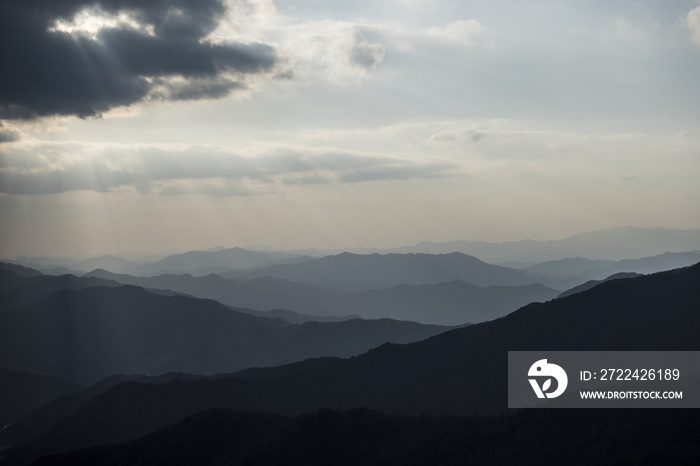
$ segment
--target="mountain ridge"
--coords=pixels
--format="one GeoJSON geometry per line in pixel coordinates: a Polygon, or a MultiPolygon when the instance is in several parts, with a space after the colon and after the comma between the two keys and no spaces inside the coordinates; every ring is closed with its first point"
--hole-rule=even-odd
{"type": "Polygon", "coordinates": [[[489,263],[522,262],[537,263],[580,256],[595,260],[624,260],[671,252],[681,252],[700,249],[700,229],[689,229],[685,230],[656,227],[646,228],[631,226],[626,226],[579,233],[562,239],[538,241],[528,239],[524,240],[494,243],[482,241],[458,240],[438,243],[425,241],[414,246],[384,249],[380,252],[407,252],[440,253],[456,251],[475,256],[489,263]]]}
{"type": "Polygon", "coordinates": [[[349,359],[327,358],[311,359],[285,366],[248,369],[227,377],[186,382],[180,381],[154,386],[131,383],[117,385],[93,399],[27,448],[48,452],[54,452],[91,445],[126,441],[167,425],[182,417],[214,407],[271,412],[288,415],[314,411],[322,407],[343,410],[359,406],[393,413],[466,415],[474,413],[491,414],[507,411],[507,352],[517,350],[607,350],[611,351],[628,350],[700,350],[696,333],[700,320],[697,310],[700,303],[700,264],[686,268],[628,279],[613,280],[569,297],[528,305],[500,319],[446,332],[418,342],[404,345],[386,344],[349,359]],[[71,436],[70,432],[84,432],[80,437],[71,436]],[[103,419],[110,419],[110,427],[103,425],[103,419]]]}
{"type": "MultiPolygon", "coordinates": [[[[57,267],[63,267],[71,273],[84,272],[98,268],[104,268],[115,273],[137,273],[126,268],[115,270],[94,261],[100,258],[112,261],[127,261],[131,264],[124,267],[148,266],[171,257],[182,257],[189,254],[215,254],[223,251],[244,250],[252,254],[268,255],[285,254],[297,257],[305,256],[313,258],[347,252],[362,254],[417,253],[440,254],[458,252],[475,256],[486,262],[496,264],[521,262],[532,264],[581,256],[593,260],[618,260],[631,259],[661,254],[665,252],[680,252],[700,249],[700,229],[674,229],[658,227],[646,227],[625,226],[578,233],[560,239],[544,240],[527,239],[496,242],[468,240],[456,240],[440,242],[423,241],[414,245],[382,248],[356,247],[329,250],[311,249],[282,250],[265,247],[240,248],[236,247],[225,248],[219,247],[201,251],[187,251],[146,260],[143,256],[133,260],[124,259],[109,254],[97,257],[76,259],[37,257],[20,257],[4,261],[20,264],[44,271],[57,267]],[[69,269],[76,264],[82,264],[83,269],[69,269]]],[[[190,266],[184,269],[165,268],[156,266],[154,270],[148,271],[148,275],[167,273],[180,273],[197,270],[190,266]]],[[[205,264],[203,268],[213,272],[210,265],[205,264]]],[[[217,267],[225,267],[230,264],[218,264],[217,267]]]]}
{"type": "Polygon", "coordinates": [[[432,284],[458,279],[477,286],[506,285],[516,286],[536,283],[532,279],[512,269],[486,263],[476,257],[457,252],[442,254],[425,254],[419,253],[399,254],[395,253],[362,255],[346,252],[311,260],[297,264],[279,264],[259,269],[220,274],[226,278],[249,279],[263,277],[269,277],[308,283],[327,288],[346,291],[359,291],[405,284],[432,284]]]}
{"type": "MultiPolygon", "coordinates": [[[[292,331],[282,332],[283,328],[296,326],[279,318],[257,316],[237,311],[212,300],[161,292],[157,294],[134,285],[94,286],[79,289],[59,289],[28,303],[8,299],[11,293],[0,294],[0,363],[5,367],[35,373],[52,374],[83,382],[90,382],[117,373],[160,373],[177,371],[198,374],[210,374],[233,371],[254,365],[268,365],[322,355],[351,356],[388,341],[415,341],[448,329],[448,327],[393,320],[364,320],[320,323],[318,327],[298,327],[318,329],[300,338],[292,331]],[[334,339],[324,338],[325,334],[334,334],[334,339]]],[[[71,277],[78,283],[92,282],[99,279],[71,277]]],[[[60,277],[46,277],[45,280],[60,281],[60,277]]]]}
{"type": "Polygon", "coordinates": [[[193,277],[189,275],[167,275],[152,277],[134,277],[95,270],[84,277],[98,277],[149,288],[170,289],[202,298],[215,299],[227,305],[239,308],[251,308],[265,311],[282,308],[303,314],[337,317],[355,315],[369,319],[388,318],[400,320],[409,320],[425,324],[458,325],[497,318],[533,301],[544,301],[556,297],[560,292],[536,283],[518,286],[477,286],[455,279],[441,283],[411,285],[403,284],[394,285],[387,288],[358,291],[327,290],[313,284],[294,282],[282,278],[258,277],[247,280],[235,280],[216,275],[193,277]]]}

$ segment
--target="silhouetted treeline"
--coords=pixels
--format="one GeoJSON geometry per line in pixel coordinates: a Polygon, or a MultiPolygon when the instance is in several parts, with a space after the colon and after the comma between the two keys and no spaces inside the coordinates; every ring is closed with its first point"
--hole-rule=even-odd
{"type": "Polygon", "coordinates": [[[98,447],[40,459],[34,464],[38,466],[125,465],[352,465],[565,465],[700,465],[700,413],[694,410],[527,410],[512,416],[482,417],[442,417],[430,416],[408,417],[386,414],[361,408],[342,412],[325,409],[293,417],[231,410],[215,409],[189,417],[178,423],[135,441],[110,447],[98,447]]]}

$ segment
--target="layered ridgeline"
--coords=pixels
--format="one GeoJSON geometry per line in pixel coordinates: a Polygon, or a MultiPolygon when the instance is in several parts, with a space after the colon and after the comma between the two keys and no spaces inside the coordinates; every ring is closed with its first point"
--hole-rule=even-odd
{"type": "Polygon", "coordinates": [[[352,320],[340,322],[292,324],[282,319],[260,317],[237,311],[212,300],[199,299],[167,291],[152,291],[95,278],[80,278],[72,276],[21,276],[9,269],[0,270],[3,291],[0,295],[0,367],[32,373],[54,375],[81,382],[93,382],[114,374],[156,374],[175,371],[205,374],[236,371],[251,366],[271,366],[321,356],[350,357],[387,342],[413,342],[443,332],[449,328],[391,320],[352,320]]]}
{"type": "Polygon", "coordinates": [[[24,455],[65,451],[91,445],[116,443],[134,439],[191,415],[212,408],[230,408],[291,414],[315,411],[322,407],[344,410],[359,406],[403,414],[451,414],[498,413],[507,409],[507,352],[514,350],[700,350],[697,329],[700,324],[700,265],[643,277],[608,281],[586,291],[542,304],[531,304],[501,319],[447,332],[420,342],[404,345],[387,344],[351,359],[314,359],[276,368],[246,370],[233,376],[153,385],[129,382],[117,385],[90,400],[28,444],[8,453],[10,459],[24,455]]]}
{"type": "Polygon", "coordinates": [[[191,251],[167,256],[158,260],[148,261],[134,261],[111,255],[101,256],[77,261],[68,259],[56,259],[41,257],[22,257],[15,259],[17,263],[46,273],[55,274],[73,273],[78,274],[97,269],[105,269],[117,273],[123,273],[143,276],[147,276],[171,273],[190,273],[196,275],[203,275],[235,269],[246,269],[264,267],[272,264],[308,260],[310,256],[295,253],[254,251],[237,248],[215,248],[205,251],[191,251]]]}
{"type": "MultiPolygon", "coordinates": [[[[347,251],[363,254],[378,253],[382,254],[397,253],[447,254],[457,252],[473,256],[492,264],[519,264],[524,267],[545,262],[569,261],[573,258],[587,258],[593,265],[592,269],[610,262],[664,254],[700,250],[700,230],[677,230],[661,228],[619,227],[583,233],[559,240],[538,241],[528,240],[493,243],[481,241],[453,241],[441,243],[423,242],[417,245],[386,249],[347,249],[347,251]]],[[[219,247],[204,251],[191,251],[152,260],[129,260],[113,256],[105,256],[86,259],[59,259],[40,257],[19,257],[16,262],[37,269],[53,273],[86,272],[96,269],[105,269],[115,273],[147,276],[160,275],[165,273],[203,275],[231,270],[258,268],[277,263],[304,261],[335,254],[340,251],[324,251],[316,249],[289,251],[256,251],[239,248],[225,248],[219,247]]],[[[564,269],[558,266],[552,275],[573,275],[569,273],[559,273],[564,269]]],[[[628,272],[636,270],[618,270],[607,273],[628,272]]],[[[635,271],[642,273],[649,273],[660,270],[635,271]]],[[[587,277],[587,279],[599,279],[605,277],[587,277]]],[[[673,268],[680,267],[685,264],[676,264],[673,268]]]]}
{"type": "Polygon", "coordinates": [[[347,253],[296,263],[196,277],[189,274],[170,274],[151,277],[140,277],[95,270],[85,275],[154,289],[173,290],[199,297],[214,299],[230,306],[270,311],[282,308],[304,314],[339,319],[352,314],[366,318],[394,318],[441,325],[456,325],[486,321],[505,315],[531,302],[542,302],[557,296],[561,292],[593,280],[601,280],[622,271],[629,273],[651,273],[694,264],[700,261],[700,253],[692,251],[683,253],[670,253],[633,260],[611,261],[576,258],[546,262],[517,270],[485,263],[477,258],[458,253],[432,255],[424,254],[378,254],[360,255],[347,253]]]}
{"type": "Polygon", "coordinates": [[[691,251],[700,249],[700,229],[679,230],[662,228],[643,228],[627,226],[582,233],[558,240],[537,241],[527,240],[492,243],[481,241],[453,241],[441,243],[423,242],[415,246],[396,248],[386,252],[406,253],[407,252],[437,254],[456,251],[475,256],[490,263],[522,262],[531,264],[577,257],[598,260],[609,260],[616,261],[663,254],[669,252],[673,253],[691,251]]]}
{"type": "MultiPolygon", "coordinates": [[[[312,257],[291,253],[281,252],[268,252],[252,251],[237,247],[228,249],[218,248],[208,251],[193,251],[172,255],[151,263],[143,264],[133,264],[129,267],[122,267],[121,270],[138,275],[153,275],[176,272],[187,272],[200,275],[236,269],[244,269],[257,268],[279,263],[305,261],[312,257]]],[[[81,269],[88,270],[102,267],[86,267],[87,264],[81,264],[81,269]]]]}
{"type": "Polygon", "coordinates": [[[626,273],[649,274],[688,266],[700,262],[700,250],[673,253],[669,252],[653,256],[615,261],[603,260],[592,260],[579,257],[541,263],[517,269],[532,278],[559,289],[566,288],[572,288],[591,280],[603,280],[613,275],[626,273]]]}
{"type": "MultiPolygon", "coordinates": [[[[407,319],[422,323],[445,325],[458,325],[495,319],[531,302],[546,301],[565,291],[593,280],[601,280],[618,273],[650,273],[690,265],[700,260],[700,251],[668,252],[656,256],[614,261],[607,259],[566,258],[536,264],[510,263],[515,269],[485,263],[475,257],[460,253],[430,254],[356,254],[346,253],[316,258],[296,252],[292,253],[249,251],[241,248],[207,250],[195,251],[170,256],[154,262],[136,264],[110,255],[65,265],[82,269],[98,266],[111,270],[92,269],[88,276],[154,289],[171,290],[202,298],[214,299],[230,306],[267,311],[297,323],[309,320],[343,320],[348,317],[407,319]],[[298,316],[282,310],[297,312],[306,316],[298,316]],[[173,273],[155,275],[165,271],[173,273]]],[[[622,242],[637,248],[645,244],[652,252],[664,245],[672,250],[700,245],[700,238],[692,231],[683,232],[659,229],[621,228],[585,234],[559,241],[518,243],[516,250],[530,243],[549,248],[558,255],[568,251],[597,255],[608,247],[606,240],[618,245],[622,242]]],[[[516,242],[491,245],[504,253],[511,250],[516,242]]]]}
{"type": "Polygon", "coordinates": [[[235,279],[213,274],[203,277],[188,275],[164,275],[153,277],[138,277],[98,270],[89,273],[85,277],[100,278],[154,289],[173,290],[203,298],[214,299],[230,306],[268,311],[282,308],[304,314],[340,317],[354,314],[367,319],[388,318],[443,325],[458,325],[491,320],[511,312],[528,303],[545,301],[556,297],[560,292],[537,283],[519,272],[503,267],[490,265],[471,257],[460,254],[448,255],[414,255],[366,256],[345,254],[302,263],[276,266],[244,273],[245,277],[235,279]],[[356,291],[337,289],[362,287],[371,289],[356,291]],[[479,286],[465,280],[475,281],[479,286]]]}
{"type": "Polygon", "coordinates": [[[516,286],[536,283],[533,279],[513,269],[485,263],[478,258],[460,253],[438,254],[374,254],[363,255],[345,252],[340,254],[293,264],[278,264],[253,270],[235,271],[220,274],[227,278],[246,278],[269,277],[312,284],[326,288],[353,291],[383,288],[404,284],[433,284],[457,280],[480,286],[516,286]]]}

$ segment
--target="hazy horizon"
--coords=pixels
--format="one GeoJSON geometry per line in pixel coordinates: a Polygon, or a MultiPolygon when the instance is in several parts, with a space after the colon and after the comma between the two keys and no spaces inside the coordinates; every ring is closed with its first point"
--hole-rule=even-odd
{"type": "Polygon", "coordinates": [[[688,230],[700,228],[700,184],[696,183],[700,168],[700,2],[691,0],[653,1],[519,2],[394,0],[383,2],[232,0],[182,1],[178,8],[152,1],[79,0],[68,4],[19,2],[7,6],[0,23],[4,67],[0,85],[0,256],[92,257],[101,255],[166,254],[213,248],[262,245],[279,250],[401,247],[421,242],[555,240],[581,233],[628,225],[688,230]]]}
{"type": "MultiPolygon", "coordinates": [[[[174,250],[152,251],[115,252],[105,251],[92,253],[84,251],[80,254],[59,256],[25,254],[12,257],[8,256],[0,256],[0,261],[26,261],[28,265],[34,258],[47,265],[70,265],[87,260],[113,256],[135,262],[152,262],[172,256],[193,252],[215,252],[221,250],[243,249],[248,251],[315,255],[321,257],[349,252],[355,254],[380,254],[422,252],[416,251],[422,244],[441,245],[448,245],[452,243],[480,243],[498,246],[508,246],[532,241],[546,246],[550,242],[565,241],[572,238],[578,238],[590,235],[599,237],[598,245],[604,244],[604,237],[607,233],[629,231],[645,232],[656,231],[676,233],[697,232],[700,238],[700,229],[668,229],[661,227],[652,227],[644,228],[629,225],[606,228],[593,231],[584,231],[562,237],[541,239],[523,238],[512,240],[496,241],[465,239],[458,239],[434,242],[425,240],[409,244],[400,244],[383,247],[379,246],[363,245],[334,248],[319,248],[313,246],[287,249],[258,244],[254,245],[217,245],[209,247],[174,250]]],[[[488,263],[499,263],[518,262],[534,264],[540,262],[578,257],[584,257],[588,259],[608,259],[613,260],[633,259],[650,257],[665,253],[691,252],[700,246],[661,248],[657,244],[646,252],[635,255],[615,257],[597,253],[590,257],[585,254],[574,254],[557,257],[527,260],[517,258],[518,254],[511,252],[516,257],[508,258],[509,252],[503,252],[506,258],[498,261],[492,258],[476,257],[488,263]]],[[[438,252],[423,252],[425,254],[448,254],[452,252],[461,252],[468,255],[474,255],[474,253],[457,249],[438,252]]],[[[644,246],[638,245],[638,251],[645,250],[644,246]]]]}
{"type": "Polygon", "coordinates": [[[411,243],[400,243],[383,245],[363,244],[358,244],[324,248],[312,244],[290,248],[282,248],[264,244],[214,244],[198,248],[186,246],[182,249],[124,250],[120,251],[112,250],[93,251],[93,252],[82,250],[79,254],[71,255],[20,254],[15,256],[0,256],[0,260],[11,260],[22,257],[37,258],[42,257],[48,259],[87,259],[105,256],[116,256],[127,259],[136,260],[140,258],[143,260],[159,258],[189,252],[222,250],[239,248],[252,251],[291,252],[316,250],[320,252],[335,254],[345,251],[380,251],[413,247],[425,243],[439,244],[457,242],[480,242],[493,244],[512,243],[527,241],[543,242],[564,240],[575,236],[601,232],[630,229],[649,230],[658,229],[689,232],[700,230],[700,228],[678,229],[669,229],[662,227],[639,227],[631,225],[620,225],[602,229],[581,231],[562,236],[537,238],[527,237],[507,239],[500,241],[492,240],[488,238],[481,239],[477,238],[456,238],[437,241],[421,240],[411,243]]]}

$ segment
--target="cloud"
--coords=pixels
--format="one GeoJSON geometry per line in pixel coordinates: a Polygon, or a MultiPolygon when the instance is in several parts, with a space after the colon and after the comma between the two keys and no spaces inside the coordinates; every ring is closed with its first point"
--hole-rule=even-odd
{"type": "Polygon", "coordinates": [[[478,21],[471,19],[469,20],[459,20],[449,24],[444,27],[436,27],[428,28],[422,31],[422,35],[432,40],[451,44],[467,48],[475,46],[485,30],[478,21]]]}
{"type": "Polygon", "coordinates": [[[370,44],[362,34],[357,33],[355,42],[352,47],[349,54],[350,62],[354,65],[364,68],[367,72],[371,72],[383,60],[385,52],[384,47],[379,44],[370,44]]]}
{"type": "MultiPolygon", "coordinates": [[[[361,20],[355,15],[346,16],[339,12],[330,16],[334,19],[317,19],[323,17],[319,12],[332,7],[328,4],[313,4],[314,13],[308,16],[315,19],[306,19],[298,8],[287,5],[278,9],[271,0],[240,0],[232,3],[231,10],[239,13],[220,24],[213,36],[233,39],[254,37],[264,42],[275,43],[286,59],[293,63],[296,78],[305,79],[318,79],[345,84],[362,82],[372,77],[373,73],[392,53],[419,52],[432,54],[439,48],[443,53],[447,48],[452,53],[476,47],[493,47],[489,31],[474,19],[458,20],[431,27],[424,27],[418,23],[403,24],[393,17],[378,20],[361,14],[361,20]]],[[[354,10],[352,6],[345,6],[339,10],[354,10]]]]}
{"type": "Polygon", "coordinates": [[[618,18],[615,23],[615,27],[616,33],[620,39],[630,44],[641,45],[647,44],[651,38],[650,34],[646,31],[640,28],[635,27],[627,20],[622,18],[618,18]]]}
{"type": "Polygon", "coordinates": [[[371,28],[366,28],[356,23],[324,21],[308,21],[295,24],[283,24],[276,27],[268,26],[263,28],[269,35],[276,35],[284,54],[295,61],[295,72],[301,76],[312,79],[319,76],[324,80],[346,83],[358,82],[370,77],[377,67],[384,60],[385,48],[375,37],[368,41],[368,36],[374,32],[371,28]]]}
{"type": "Polygon", "coordinates": [[[20,134],[18,131],[11,127],[6,126],[4,122],[0,121],[0,143],[13,142],[20,140],[20,134]]]}
{"type": "Polygon", "coordinates": [[[690,31],[692,41],[700,48],[700,6],[693,9],[687,14],[686,19],[687,25],[690,31]]]}
{"type": "Polygon", "coordinates": [[[0,194],[47,195],[79,190],[106,192],[121,190],[132,190],[172,195],[183,194],[199,194],[211,196],[222,196],[264,194],[284,185],[301,185],[339,182],[343,183],[384,180],[403,180],[413,178],[433,178],[453,174],[458,167],[455,163],[436,161],[418,162],[390,157],[333,150],[307,149],[275,149],[258,155],[243,155],[221,148],[205,146],[131,146],[108,145],[96,147],[78,144],[29,144],[0,153],[0,194]]]}
{"type": "Polygon", "coordinates": [[[339,177],[342,182],[356,182],[386,180],[404,180],[416,178],[437,178],[444,177],[446,172],[454,170],[459,166],[449,162],[437,162],[426,164],[406,163],[402,161],[393,161],[388,163],[361,167],[341,173],[339,177]]]}
{"type": "Polygon", "coordinates": [[[0,75],[0,118],[13,119],[58,115],[95,116],[115,107],[131,105],[149,98],[180,100],[187,99],[220,98],[232,91],[246,86],[246,79],[272,72],[279,60],[274,48],[263,43],[215,42],[206,39],[224,16],[225,8],[221,0],[176,0],[168,3],[158,0],[74,0],[68,1],[36,0],[5,3],[0,21],[0,40],[5,46],[0,47],[0,61],[3,71],[0,75]]]}
{"type": "Polygon", "coordinates": [[[488,133],[473,129],[465,129],[460,131],[448,130],[441,131],[431,136],[430,140],[438,142],[466,141],[470,143],[476,143],[489,136],[488,133]]]}

